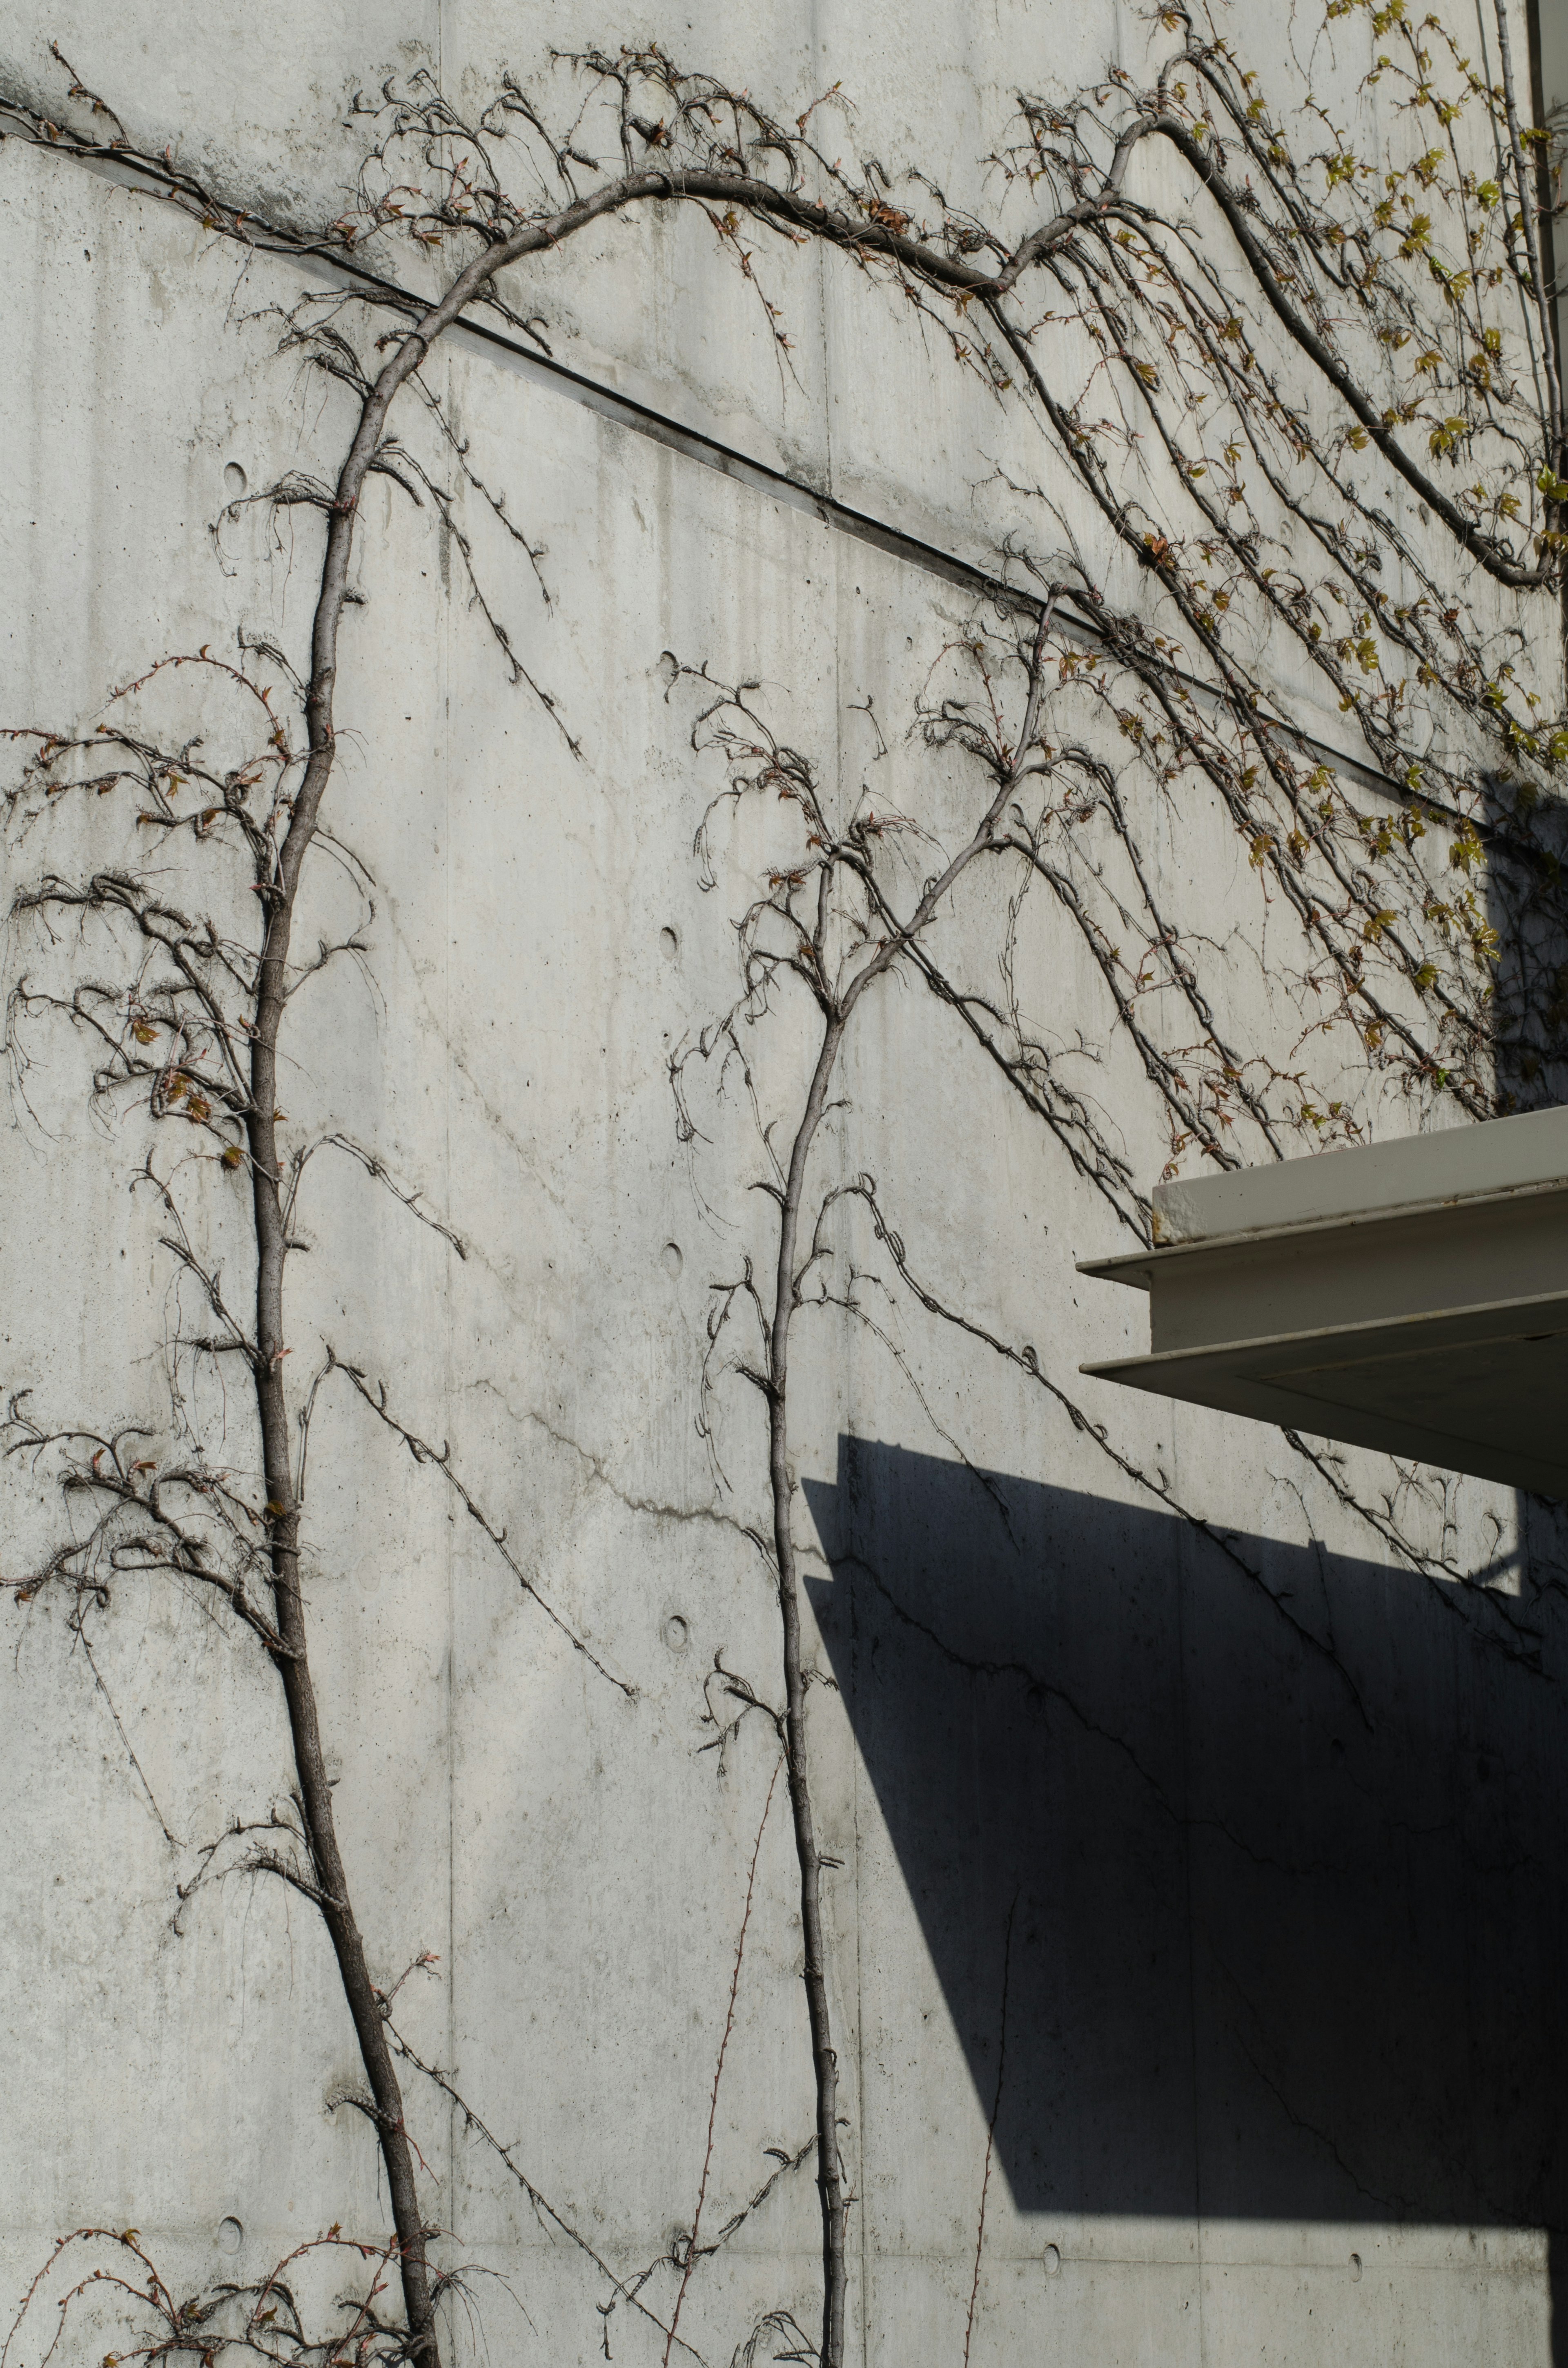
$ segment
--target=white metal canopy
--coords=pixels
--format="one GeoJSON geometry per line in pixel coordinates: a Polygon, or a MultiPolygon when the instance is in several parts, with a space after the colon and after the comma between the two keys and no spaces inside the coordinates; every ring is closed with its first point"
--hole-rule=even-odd
{"type": "Polygon", "coordinates": [[[1557,1496],[1568,1496],[1568,1108],[1156,1188],[1153,1249],[1080,1265],[1079,1271],[1149,1292],[1152,1354],[1081,1368],[1097,1377],[1557,1496]]]}

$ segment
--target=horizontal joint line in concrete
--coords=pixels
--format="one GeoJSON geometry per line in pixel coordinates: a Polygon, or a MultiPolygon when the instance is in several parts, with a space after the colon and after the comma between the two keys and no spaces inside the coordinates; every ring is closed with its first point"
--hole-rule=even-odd
{"type": "MultiPolygon", "coordinates": [[[[551,357],[527,347],[505,333],[465,314],[449,333],[501,357],[523,376],[553,387],[579,404],[701,464],[814,517],[821,524],[949,583],[1039,615],[1045,606],[1041,597],[874,517],[847,507],[785,472],[772,468],[629,395],[606,387],[551,357]]],[[[346,258],[287,247],[277,251],[336,284],[351,288],[404,316],[426,309],[426,300],[346,258]]],[[[1364,760],[1319,740],[1283,718],[1269,718],[1265,727],[1301,754],[1386,798],[1403,799],[1402,788],[1364,760]]],[[[165,186],[154,168],[133,161],[85,155],[35,141],[47,153],[70,158],[106,178],[134,188],[165,186]]],[[[1166,663],[1156,669],[1210,714],[1221,708],[1222,695],[1210,684],[1166,663]]],[[[1063,634],[1094,652],[1108,653],[1107,637],[1089,621],[1057,603],[1056,619],[1063,634]]]]}

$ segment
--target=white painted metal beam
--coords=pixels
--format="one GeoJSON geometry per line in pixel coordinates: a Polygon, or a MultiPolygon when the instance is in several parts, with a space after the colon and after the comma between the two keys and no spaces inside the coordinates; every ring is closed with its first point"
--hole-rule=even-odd
{"type": "Polygon", "coordinates": [[[1151,1354],[1082,1368],[1094,1376],[1557,1496],[1568,1494],[1568,1109],[1156,1188],[1154,1248],[1079,1266],[1083,1272],[1150,1293],[1151,1354]]]}

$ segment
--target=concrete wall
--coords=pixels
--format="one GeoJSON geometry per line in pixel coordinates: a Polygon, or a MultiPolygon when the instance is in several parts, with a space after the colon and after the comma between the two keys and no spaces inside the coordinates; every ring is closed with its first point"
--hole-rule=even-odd
{"type": "MultiPolygon", "coordinates": [[[[326,1344],[423,1437],[499,1528],[528,1578],[610,1676],[531,1597],[430,1463],[417,1464],[339,1375],[311,1431],[312,1615],[339,1818],[378,1979],[423,1952],[399,2017],[585,2244],[540,2214],[464,2123],[409,2075],[431,2214],[478,2276],[452,2328],[460,2357],[653,2362],[665,2340],[599,2261],[666,2320],[681,2280],[755,1849],[756,1885],[713,2116],[704,2230],[715,2233],[796,2156],[812,2117],[795,1875],[771,1731],[756,1716],[718,1751],[714,1659],[777,1692],[776,1609],[749,1527],[767,1522],[756,1394],[733,1372],[703,1398],[714,1289],[767,1258],[763,1157],[733,1062],[688,1071],[696,1135],[682,1141],[666,1072],[734,992],[734,923],[774,824],[722,809],[705,888],[692,837],[723,774],[688,738],[697,701],[664,655],[759,679],[767,720],[851,803],[864,780],[951,840],[974,786],[904,725],[942,648],[970,613],[966,595],[508,365],[454,344],[433,369],[476,467],[546,547],[551,606],[492,522],[481,543],[528,666],[582,741],[579,761],[526,690],[508,687],[447,536],[378,480],[347,623],[333,827],[372,883],[320,863],[304,943],[363,922],[364,954],[302,988],[285,1094],[301,1138],[350,1133],[463,1239],[465,1260],[343,1155],[312,1163],[291,1327],[301,1395],[326,1344]]],[[[1503,1491],[1375,1460],[1316,1464],[1282,1438],[1196,1410],[1119,1396],[1076,1374],[1141,1345],[1142,1302],[1075,1277],[1074,1261],[1131,1242],[949,1011],[891,985],[859,1022],[823,1182],[874,1178],[914,1273],[973,1327],[1029,1347],[1057,1393],[930,1313],[889,1266],[862,1209],[836,1238],[872,1328],[842,1310],[801,1318],[798,1349],[799,1529],[824,1679],[811,1696],[853,2188],[852,2356],[878,2363],[1508,2363],[1568,2360],[1555,2311],[1567,2165],[1561,1565],[1503,1491]]],[[[181,2290],[266,2267],[338,2221],[378,2233],[383,2210],[350,2031],[312,1912],[277,1884],[213,1875],[173,1922],[177,1887],[233,1819],[265,1817],[290,1782],[274,1677],[199,1604],[161,1580],[120,1578],[85,1641],[43,1600],[12,1612],[2,1720],[8,1821],[0,2285],[18,2297],[58,2237],[84,2222],[136,2226],[181,2290]]],[[[85,726],[159,654],[231,648],[242,625],[298,653],[319,550],[314,515],[220,517],[241,472],[335,466],[345,404],[276,352],[301,268],[258,256],[244,269],[174,211],[17,140],[1,146],[6,560],[6,722],[85,726]]],[[[919,159],[959,191],[1020,81],[1062,85],[1144,37],[1110,7],[926,11],[917,35],[857,11],[699,9],[608,26],[584,4],[517,12],[74,6],[46,29],[149,144],[180,151],[256,202],[302,215],[338,188],[346,95],[429,57],[453,89],[551,46],[649,33],[791,105],[838,78],[857,96],[861,152],[919,159]]],[[[799,380],[779,375],[754,301],[698,225],[619,226],[536,276],[559,351],[574,367],[947,548],[985,552],[1005,518],[992,466],[1022,433],[888,304],[816,255],[778,259],[799,380]]],[[[155,1195],[131,1188],[152,1142],[199,1238],[245,1273],[232,1179],[88,1092],[90,1051],[62,1022],[24,1028],[7,1152],[4,1376],[50,1424],[200,1437],[242,1481],[252,1475],[250,1414],[213,1363],[179,1346],[203,1321],[155,1195]]],[[[705,2362],[727,2362],[767,2313],[817,2311],[816,2213],[809,2163],[784,2169],[737,2233],[695,2271],[680,2329],[705,2362]]],[[[1108,1045],[1084,942],[1032,906],[1019,932],[1026,999],[1147,1186],[1168,1137],[1130,1053],[1108,1045]]],[[[1163,888],[1222,939],[1256,907],[1245,849],[1202,800],[1150,823],[1163,888]]],[[[153,862],[132,799],[61,801],[13,834],[15,878],[153,862]]],[[[160,677],[136,711],[165,734],[200,728],[216,763],[250,728],[239,696],[160,677]]],[[[809,1031],[794,1010],[742,1035],[768,1117],[798,1102],[809,1031]]],[[[1266,959],[1220,973],[1230,1013],[1283,1059],[1299,1019],[1266,959]]],[[[108,959],[69,931],[12,929],[12,984],[108,959]]],[[[20,1459],[7,1564],[59,1534],[59,1502],[20,1459]]],[[[946,942],[992,974],[1006,894],[984,885],[946,942]]],[[[45,92],[53,73],[35,11],[5,11],[13,85],[45,92]]],[[[1411,1122],[1375,1069],[1355,1072],[1374,1128],[1411,1122]]]]}

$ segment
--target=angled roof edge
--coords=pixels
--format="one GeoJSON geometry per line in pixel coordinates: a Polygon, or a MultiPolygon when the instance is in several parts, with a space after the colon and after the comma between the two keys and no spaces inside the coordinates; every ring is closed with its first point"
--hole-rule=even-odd
{"type": "Polygon", "coordinates": [[[1199,1243],[1235,1235],[1326,1224],[1467,1200],[1530,1190],[1568,1180],[1568,1107],[1473,1123],[1435,1133],[1158,1186],[1153,1192],[1155,1241],[1162,1246],[1199,1243]]]}

